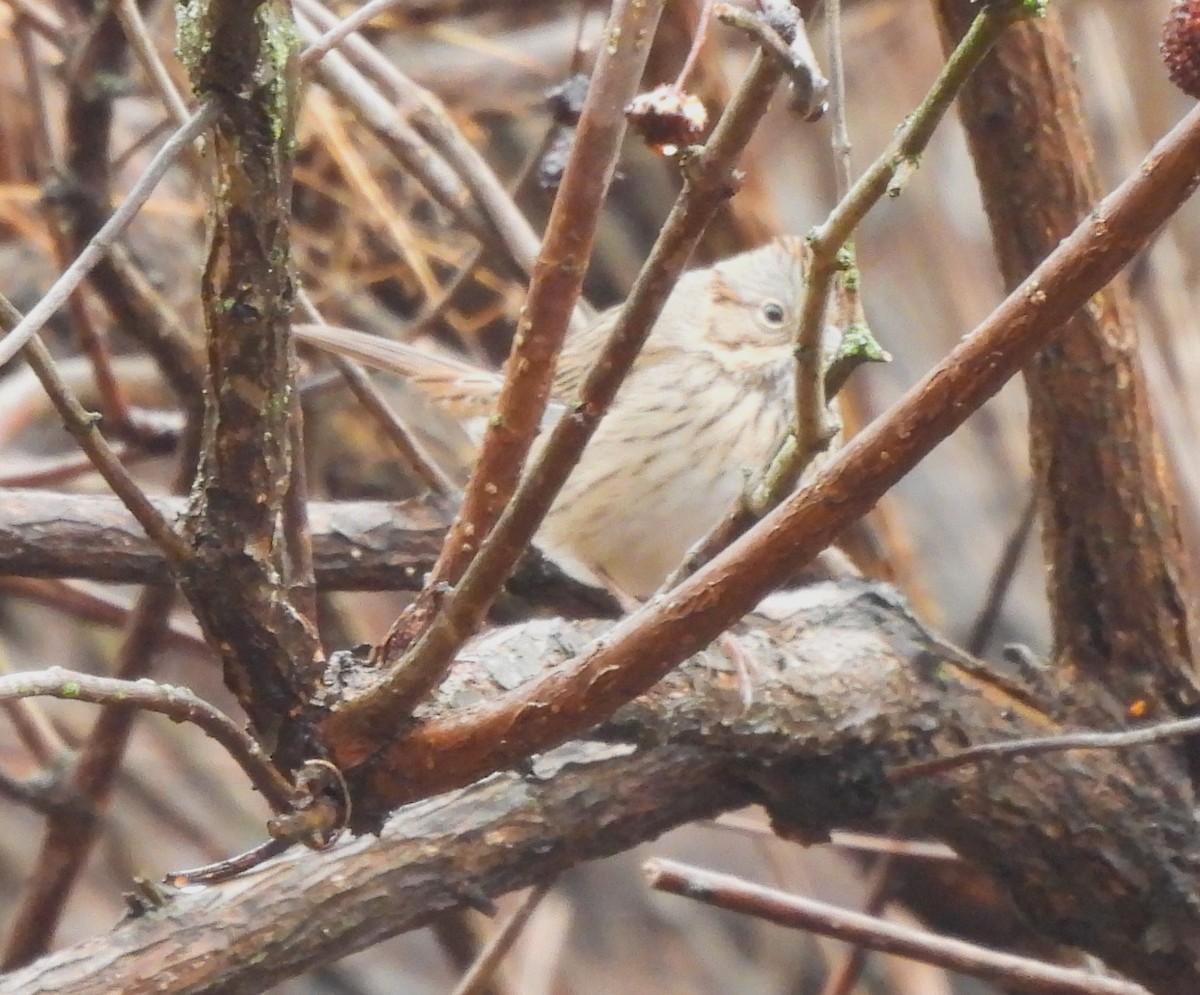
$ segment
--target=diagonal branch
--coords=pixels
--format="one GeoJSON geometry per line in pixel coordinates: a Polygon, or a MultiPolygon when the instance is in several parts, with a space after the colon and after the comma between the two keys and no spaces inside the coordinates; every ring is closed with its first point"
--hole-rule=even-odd
{"type": "MultiPolygon", "coordinates": [[[[1163,455],[1161,437],[1139,353],[1138,316],[1125,281],[1115,281],[1068,322],[1051,346],[1039,351],[1023,372],[1030,403],[1030,452],[1047,563],[1046,582],[1058,662],[1112,690],[1116,709],[1135,707],[1167,714],[1189,714],[1200,700],[1200,616],[1196,578],[1177,523],[1179,500],[1163,455]]],[[[1095,156],[1083,112],[1078,74],[1060,13],[1052,8],[1044,20],[1015,27],[964,90],[962,113],[1005,284],[1016,285],[1088,213],[1100,190],[1095,156]]],[[[933,5],[947,35],[958,35],[971,4],[963,0],[938,0],[933,5]]]]}
{"type": "MultiPolygon", "coordinates": [[[[1155,147],[1144,163],[1067,238],[1032,275],[890,410],[844,447],[815,479],[694,576],[622,622],[587,650],[527,687],[402,734],[349,777],[371,782],[370,796],[390,804],[462,784],[582,732],[655,683],[684,657],[709,643],[788,577],[797,564],[811,560],[1005,383],[1056,330],[1142,248],[1200,181],[1200,109],[1195,109],[1155,147]]],[[[336,760],[349,769],[361,760],[361,742],[329,740],[336,760]]]]}
{"type": "MultiPolygon", "coordinates": [[[[1200,871],[1190,796],[1177,792],[1167,750],[1048,755],[1030,763],[993,765],[924,780],[913,790],[889,785],[885,773],[913,758],[953,753],[963,740],[977,742],[1055,728],[1052,720],[947,667],[936,638],[920,627],[888,587],[853,583],[807,590],[803,609],[778,624],[765,624],[751,636],[764,668],[755,709],[747,714],[718,654],[701,654],[615,717],[592,742],[563,746],[520,771],[498,775],[462,791],[413,805],[396,815],[378,838],[359,838],[317,856],[296,851],[233,883],[173,898],[167,908],[0,979],[2,995],[26,995],[52,987],[68,995],[117,990],[139,995],[162,976],[155,966],[168,956],[181,992],[262,990],[292,975],[424,924],[441,911],[543,881],[582,861],[629,848],[683,822],[757,801],[766,806],[780,832],[820,840],[834,827],[884,831],[903,812],[910,832],[942,840],[1004,881],[1039,931],[1106,957],[1112,967],[1160,992],[1194,991],[1200,975],[1200,871]],[[286,942],[287,959],[252,955],[286,942]],[[105,977],[96,979],[90,958],[104,951],[105,977]]],[[[544,620],[485,636],[431,709],[438,715],[496,691],[518,674],[556,667],[547,646],[566,656],[587,644],[599,627],[544,620]]]]}
{"type": "Polygon", "coordinates": [[[1125,981],[1000,952],[949,937],[943,937],[783,891],[761,886],[732,875],[714,872],[665,859],[651,859],[642,868],[651,888],[693,899],[715,907],[754,916],[794,929],[804,929],[868,948],[911,958],[1038,995],[1148,995],[1145,988],[1125,981]]]}
{"type": "Polygon", "coordinates": [[[454,590],[443,599],[438,613],[400,667],[358,707],[354,702],[343,707],[340,720],[359,726],[354,734],[372,739],[371,725],[409,709],[442,677],[463,641],[477,630],[501,585],[532,538],[620,387],[709,220],[734,190],[734,164],[762,116],[783,74],[776,63],[758,54],[708,142],[688,165],[689,180],[667,219],[639,277],[573,403],[572,415],[560,419],[492,532],[454,590]]]}

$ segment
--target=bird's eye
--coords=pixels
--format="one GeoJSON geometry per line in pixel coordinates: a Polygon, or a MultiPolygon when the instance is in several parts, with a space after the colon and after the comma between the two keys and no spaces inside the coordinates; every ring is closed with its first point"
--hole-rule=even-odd
{"type": "Polygon", "coordinates": [[[784,305],[775,299],[764,301],[760,307],[760,316],[766,325],[773,328],[780,328],[785,322],[787,313],[784,305]]]}

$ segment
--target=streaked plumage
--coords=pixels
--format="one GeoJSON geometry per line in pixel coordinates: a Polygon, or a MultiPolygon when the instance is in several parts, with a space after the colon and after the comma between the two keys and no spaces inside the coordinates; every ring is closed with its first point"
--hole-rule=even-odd
{"type": "MultiPolygon", "coordinates": [[[[803,246],[797,238],[781,239],[681,277],[632,370],[539,531],[536,543],[568,571],[585,579],[608,578],[627,594],[639,597],[650,595],[755,477],[783,440],[794,412],[792,338],[802,277],[803,246]]],[[[297,338],[405,376],[462,421],[483,420],[493,409],[501,383],[501,375],[381,338],[334,327],[298,325],[297,338]]],[[[553,395],[558,410],[570,403],[616,316],[616,309],[601,315],[590,328],[567,337],[556,374],[553,395]]]]}

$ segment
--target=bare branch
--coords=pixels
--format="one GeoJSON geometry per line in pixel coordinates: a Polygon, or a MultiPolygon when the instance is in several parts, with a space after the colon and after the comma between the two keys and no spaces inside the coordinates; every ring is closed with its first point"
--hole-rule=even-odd
{"type": "Polygon", "coordinates": [[[294,448],[293,361],[289,325],[294,289],[290,268],[291,183],[298,47],[288,3],[248,5],[229,1],[181,9],[180,50],[199,96],[214,108],[212,167],[215,175],[207,261],[201,286],[207,336],[208,382],[204,449],[185,528],[195,553],[179,576],[181,586],[208,639],[221,653],[226,681],[262,736],[287,766],[298,767],[308,750],[286,738],[319,678],[323,659],[305,576],[307,522],[304,502],[286,500],[298,485],[294,461],[303,458],[294,448]]]}
{"type": "Polygon", "coordinates": [[[437,616],[420,638],[402,668],[371,694],[371,700],[346,706],[341,714],[346,721],[370,723],[369,718],[411,707],[417,694],[433,684],[423,673],[442,674],[461,643],[478,628],[494,596],[543,519],[619,389],[710,218],[734,190],[734,164],[764,112],[782,74],[776,63],[757,55],[744,80],[704,148],[687,165],[689,180],[672,210],[593,367],[586,376],[570,415],[560,419],[492,532],[453,592],[443,598],[437,616]]]}
{"type": "MultiPolygon", "coordinates": [[[[679,661],[710,642],[790,575],[797,565],[808,562],[1004,384],[1056,330],[1146,244],[1166,218],[1191,194],[1200,176],[1200,110],[1193,110],[1150,154],[1142,168],[1135,171],[995,311],[899,401],[833,457],[813,481],[687,581],[649,603],[584,652],[522,690],[465,710],[453,719],[430,723],[396,739],[386,750],[373,741],[374,764],[459,774],[464,784],[504,764],[581,733],[657,682],[679,661]],[[437,756],[437,763],[423,767],[420,756],[437,756]]],[[[361,759],[362,742],[352,736],[341,759],[346,769],[361,759]]]]}
{"type": "Polygon", "coordinates": [[[754,916],[794,929],[803,929],[848,942],[932,964],[1039,995],[1149,995],[1143,987],[1120,980],[1000,952],[952,938],[939,936],[807,898],[754,884],[732,875],[717,873],[660,858],[648,861],[642,868],[651,887],[720,908],[754,916]]]}
{"type": "MultiPolygon", "coordinates": [[[[178,567],[191,556],[188,547],[133,479],[97,428],[96,416],[86,411],[58,374],[49,352],[34,332],[23,347],[27,362],[43,386],[66,428],[110,487],[170,562],[178,567]]],[[[6,343],[22,322],[19,313],[6,298],[0,295],[0,326],[12,330],[2,342],[6,343]]]]}
{"type": "Polygon", "coordinates": [[[172,134],[131,188],[125,199],[109,219],[89,241],[87,245],[42,298],[0,341],[0,367],[8,362],[40,329],[78,287],[91,269],[100,261],[147,200],[167,170],[189,146],[216,118],[215,105],[205,104],[190,117],[187,124],[172,134]]]}
{"type": "Polygon", "coordinates": [[[188,688],[159,683],[146,679],[134,681],[103,677],[56,667],[40,671],[0,675],[0,700],[46,696],[66,700],[100,704],[115,704],[163,715],[175,722],[194,724],[225,749],[244,771],[252,784],[276,811],[287,811],[292,797],[292,787],[271,763],[261,745],[238,724],[212,705],[199,698],[188,688]]]}

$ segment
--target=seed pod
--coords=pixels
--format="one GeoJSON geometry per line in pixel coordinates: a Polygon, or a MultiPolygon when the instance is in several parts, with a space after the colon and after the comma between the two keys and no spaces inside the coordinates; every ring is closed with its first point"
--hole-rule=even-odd
{"type": "Polygon", "coordinates": [[[1174,0],[1164,22],[1160,50],[1170,79],[1177,87],[1190,96],[1200,98],[1200,0],[1174,0]]]}

